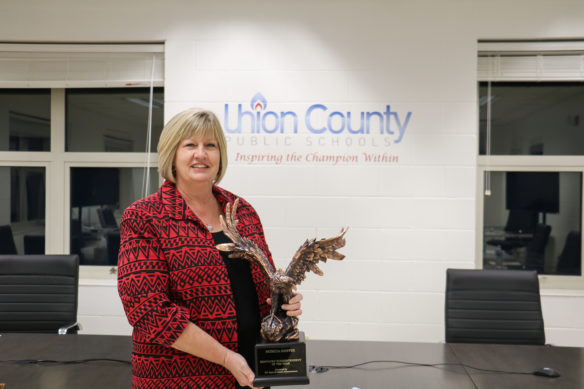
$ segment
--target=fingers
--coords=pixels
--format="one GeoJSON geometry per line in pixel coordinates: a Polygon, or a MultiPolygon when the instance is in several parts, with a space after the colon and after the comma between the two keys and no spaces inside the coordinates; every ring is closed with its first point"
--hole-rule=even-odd
{"type": "Polygon", "coordinates": [[[300,309],[300,305],[295,305],[283,304],[282,307],[286,312],[286,316],[296,317],[300,316],[302,313],[302,309],[300,309]]]}
{"type": "Polygon", "coordinates": [[[296,317],[302,315],[301,302],[303,298],[303,294],[297,293],[289,300],[288,304],[282,304],[282,308],[286,311],[287,316],[289,316],[296,317]]]}
{"type": "MultiPolygon", "coordinates": [[[[301,302],[304,296],[300,293],[295,293],[292,297],[287,304],[281,304],[282,309],[286,311],[287,316],[291,316],[296,317],[302,315],[301,302]]],[[[266,303],[271,306],[271,298],[266,298],[266,303]]]]}
{"type": "Polygon", "coordinates": [[[301,293],[296,293],[290,300],[289,303],[291,304],[300,303],[301,300],[302,302],[303,296],[301,293]]]}
{"type": "MultiPolygon", "coordinates": [[[[298,303],[303,300],[303,296],[301,293],[297,293],[292,296],[293,297],[289,300],[289,304],[293,304],[298,303]]],[[[270,299],[272,298],[267,298],[266,301],[267,304],[270,305],[272,300],[270,299]]]]}

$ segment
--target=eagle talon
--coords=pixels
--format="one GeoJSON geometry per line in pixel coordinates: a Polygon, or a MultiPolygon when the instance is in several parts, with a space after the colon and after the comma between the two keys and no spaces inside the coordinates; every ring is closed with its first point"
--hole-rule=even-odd
{"type": "Polygon", "coordinates": [[[296,328],[294,328],[294,330],[286,335],[285,338],[285,340],[290,341],[294,340],[298,340],[299,338],[299,330],[296,328]]]}

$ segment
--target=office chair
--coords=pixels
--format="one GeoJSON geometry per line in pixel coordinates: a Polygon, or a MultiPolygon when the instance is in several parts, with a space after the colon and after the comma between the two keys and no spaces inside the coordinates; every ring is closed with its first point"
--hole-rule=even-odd
{"type": "Polygon", "coordinates": [[[43,255],[45,252],[45,235],[24,235],[23,239],[24,247],[24,254],[31,255],[35,254],[39,255],[43,255]]]}
{"type": "Polygon", "coordinates": [[[118,257],[119,253],[120,245],[120,231],[112,231],[105,234],[107,248],[108,264],[112,266],[117,266],[118,257]]]}
{"type": "Polygon", "coordinates": [[[525,270],[535,270],[539,273],[544,273],[545,263],[545,250],[547,246],[551,231],[551,226],[543,224],[537,224],[531,240],[526,244],[526,249],[525,270]]]}
{"type": "Polygon", "coordinates": [[[113,213],[112,209],[105,207],[101,207],[103,208],[98,208],[96,211],[102,228],[112,228],[117,229],[118,225],[113,213]]]}
{"type": "Polygon", "coordinates": [[[557,274],[566,274],[579,275],[581,272],[581,235],[580,231],[570,231],[567,236],[563,249],[558,259],[557,269],[556,270],[557,274]]]}
{"type": "Polygon", "coordinates": [[[55,333],[63,334],[76,333],[79,328],[77,321],[79,259],[77,255],[0,255],[0,332],[16,332],[55,333]]]}
{"type": "Polygon", "coordinates": [[[0,254],[17,254],[17,250],[14,241],[12,230],[10,225],[2,225],[0,228],[0,254]]]}
{"type": "Polygon", "coordinates": [[[536,271],[520,270],[483,270],[447,269],[445,308],[445,321],[446,343],[486,343],[509,344],[528,344],[541,345],[545,344],[545,333],[540,298],[539,284],[536,271]]]}

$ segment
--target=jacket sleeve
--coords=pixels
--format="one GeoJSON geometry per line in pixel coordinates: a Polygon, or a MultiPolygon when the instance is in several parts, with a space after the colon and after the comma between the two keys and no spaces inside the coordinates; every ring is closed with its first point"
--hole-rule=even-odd
{"type": "Polygon", "coordinates": [[[181,334],[189,321],[189,313],[187,309],[172,302],[169,295],[169,274],[168,265],[160,247],[160,243],[153,225],[152,218],[137,209],[130,207],[125,211],[120,224],[120,234],[121,240],[118,261],[118,291],[129,323],[140,336],[147,341],[167,346],[171,346],[181,334]]]}

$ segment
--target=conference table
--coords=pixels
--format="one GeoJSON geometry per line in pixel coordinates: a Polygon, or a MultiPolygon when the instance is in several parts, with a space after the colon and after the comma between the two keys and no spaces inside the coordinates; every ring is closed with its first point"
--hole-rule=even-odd
{"type": "MultiPolygon", "coordinates": [[[[584,388],[584,349],[567,347],[426,343],[307,340],[307,357],[309,366],[318,366],[309,373],[310,385],[287,387],[292,388],[322,389],[433,388],[463,389],[552,388],[573,389],[584,388]],[[561,373],[561,377],[553,378],[530,375],[537,367],[554,367],[561,373]],[[337,368],[363,363],[370,361],[378,361],[350,368],[337,368]]],[[[128,363],[131,351],[131,338],[126,336],[89,335],[18,334],[8,333],[0,335],[0,383],[6,384],[6,389],[56,389],[131,388],[131,369],[128,363]],[[46,362],[32,363],[41,360],[46,362]]]]}

